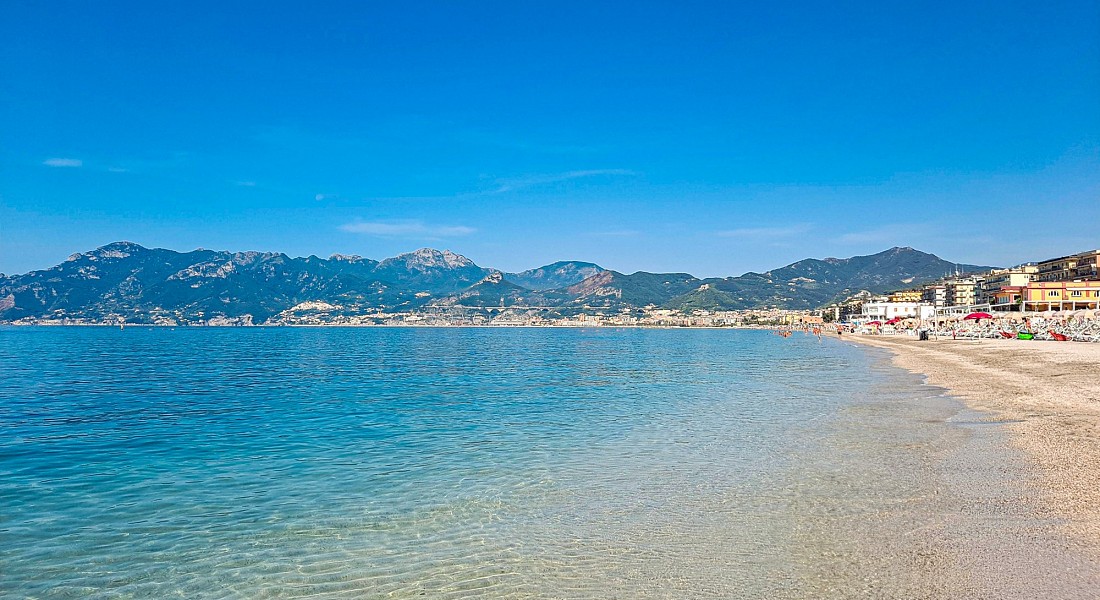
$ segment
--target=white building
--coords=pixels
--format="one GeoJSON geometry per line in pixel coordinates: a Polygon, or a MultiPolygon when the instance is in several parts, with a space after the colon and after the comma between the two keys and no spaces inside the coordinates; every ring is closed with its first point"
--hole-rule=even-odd
{"type": "Polygon", "coordinates": [[[941,307],[946,305],[947,293],[947,289],[945,285],[941,284],[925,285],[922,291],[922,303],[932,304],[937,307],[941,307]]]}
{"type": "Polygon", "coordinates": [[[865,322],[878,320],[887,321],[896,318],[915,318],[923,320],[933,318],[935,314],[935,307],[930,304],[911,302],[870,302],[863,304],[859,321],[865,322]]]}

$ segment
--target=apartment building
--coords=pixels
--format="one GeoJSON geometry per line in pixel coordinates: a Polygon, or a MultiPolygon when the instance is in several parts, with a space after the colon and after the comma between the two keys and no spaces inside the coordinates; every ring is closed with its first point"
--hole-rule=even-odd
{"type": "Polygon", "coordinates": [[[981,278],[971,277],[965,278],[958,278],[947,280],[944,284],[944,306],[972,306],[978,303],[977,300],[981,278]]]}
{"type": "Polygon", "coordinates": [[[914,303],[922,301],[922,290],[918,289],[913,290],[907,290],[897,291],[889,294],[888,299],[889,302],[902,303],[914,303]]]}
{"type": "Polygon", "coordinates": [[[922,290],[921,302],[938,308],[946,306],[947,290],[946,285],[939,284],[925,286],[922,290]]]}
{"type": "Polygon", "coordinates": [[[1100,279],[1100,272],[1098,272],[1098,262],[1100,262],[1100,249],[1079,254],[1077,263],[1075,267],[1075,279],[1080,279],[1095,280],[1100,279]]]}
{"type": "Polygon", "coordinates": [[[1038,263],[1038,274],[1037,281],[1067,281],[1077,279],[1077,264],[1083,259],[1088,258],[1088,252],[1083,252],[1079,254],[1070,254],[1069,257],[1059,257],[1056,259],[1049,259],[1038,263]]]}
{"type": "Polygon", "coordinates": [[[979,286],[976,300],[976,304],[995,304],[998,300],[997,294],[1002,288],[1009,287],[1020,288],[1037,279],[1038,275],[1038,267],[1034,265],[1024,265],[1006,269],[997,269],[992,271],[984,277],[979,286]]]}

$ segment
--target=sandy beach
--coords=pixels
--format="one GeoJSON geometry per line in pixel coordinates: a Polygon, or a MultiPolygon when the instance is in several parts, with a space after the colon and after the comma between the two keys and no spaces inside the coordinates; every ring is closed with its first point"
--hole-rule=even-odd
{"type": "Polygon", "coordinates": [[[1056,519],[1060,530],[1074,540],[1074,544],[1100,557],[1100,377],[1100,344],[1006,340],[942,340],[918,341],[911,336],[851,336],[844,339],[890,350],[896,365],[927,377],[927,383],[944,388],[991,422],[1002,422],[1010,444],[1021,451],[1030,464],[1028,488],[1040,510],[1056,519]]]}

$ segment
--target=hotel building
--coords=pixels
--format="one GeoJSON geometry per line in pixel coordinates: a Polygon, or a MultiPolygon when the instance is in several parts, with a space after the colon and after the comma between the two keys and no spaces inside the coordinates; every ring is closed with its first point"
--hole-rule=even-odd
{"type": "Polygon", "coordinates": [[[1095,279],[1097,275],[1097,258],[1100,253],[1099,249],[1043,261],[1038,264],[1038,275],[1037,280],[1042,282],[1063,281],[1078,279],[1095,279]]]}
{"type": "Polygon", "coordinates": [[[1038,267],[1034,265],[1023,265],[1008,269],[996,269],[986,275],[980,285],[976,300],[976,304],[996,304],[996,294],[1004,287],[1023,287],[1038,278],[1038,267]]]}
{"type": "Polygon", "coordinates": [[[1100,308],[1100,281],[1064,281],[1050,282],[1040,281],[1031,283],[1019,292],[1023,298],[1022,309],[1032,311],[1070,311],[1082,309],[1095,309],[1100,308]]]}
{"type": "Polygon", "coordinates": [[[1100,272],[1098,272],[1098,262],[1100,262],[1100,250],[1095,250],[1077,255],[1078,259],[1075,268],[1075,279],[1082,279],[1095,280],[1100,279],[1100,272]]]}

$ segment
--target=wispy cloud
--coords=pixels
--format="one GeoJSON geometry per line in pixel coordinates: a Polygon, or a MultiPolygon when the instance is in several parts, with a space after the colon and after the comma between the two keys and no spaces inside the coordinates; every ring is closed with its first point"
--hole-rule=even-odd
{"type": "Polygon", "coordinates": [[[476,232],[476,228],[460,225],[446,225],[428,224],[418,220],[407,220],[405,221],[357,221],[341,225],[340,230],[347,232],[383,237],[434,238],[455,237],[469,235],[476,232]]]}
{"type": "Polygon", "coordinates": [[[234,181],[235,185],[243,187],[254,187],[257,185],[255,181],[234,181]]]}
{"type": "Polygon", "coordinates": [[[626,169],[593,169],[589,170],[577,170],[553,174],[532,175],[508,179],[501,179],[497,181],[499,186],[492,193],[504,193],[532,187],[562,182],[576,179],[605,176],[635,176],[637,172],[626,169]]]}
{"type": "Polygon", "coordinates": [[[756,241],[783,238],[788,238],[804,234],[812,230],[814,225],[808,223],[800,223],[785,226],[769,227],[741,228],[716,232],[719,237],[743,239],[756,241]]]}
{"type": "Polygon", "coordinates": [[[77,168],[83,166],[83,162],[81,159],[67,158],[50,158],[42,162],[43,165],[51,167],[60,167],[77,168]]]}

